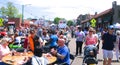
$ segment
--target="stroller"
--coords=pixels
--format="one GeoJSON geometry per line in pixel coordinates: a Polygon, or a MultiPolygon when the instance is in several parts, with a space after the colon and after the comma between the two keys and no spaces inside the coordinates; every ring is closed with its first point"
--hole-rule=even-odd
{"type": "Polygon", "coordinates": [[[85,47],[84,50],[84,56],[82,65],[86,65],[84,64],[91,65],[96,64],[97,65],[98,64],[97,55],[97,51],[98,51],[96,46],[92,45],[89,45],[85,47]]]}

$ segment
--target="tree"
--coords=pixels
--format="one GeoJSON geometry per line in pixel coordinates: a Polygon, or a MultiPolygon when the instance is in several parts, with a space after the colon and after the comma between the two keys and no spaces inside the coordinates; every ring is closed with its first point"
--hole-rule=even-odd
{"type": "Polygon", "coordinates": [[[22,14],[17,14],[16,18],[17,17],[18,18],[22,18],[22,14]]]}
{"type": "Polygon", "coordinates": [[[32,18],[27,18],[27,20],[32,20],[32,18]]]}
{"type": "Polygon", "coordinates": [[[6,11],[5,7],[1,7],[0,9],[1,13],[3,16],[6,15],[6,11]]]}
{"type": "Polygon", "coordinates": [[[8,16],[10,18],[14,18],[19,16],[21,14],[18,14],[18,10],[17,9],[13,4],[12,2],[8,2],[7,5],[6,9],[5,7],[1,7],[0,10],[2,15],[4,16],[8,16]]]}
{"type": "Polygon", "coordinates": [[[17,8],[14,6],[12,2],[8,2],[7,5],[7,9],[6,7],[7,11],[7,16],[11,18],[14,17],[16,17],[18,13],[18,12],[17,8]]]}
{"type": "Polygon", "coordinates": [[[61,21],[61,18],[57,17],[54,19],[54,24],[58,24],[59,22],[60,19],[61,21]]]}
{"type": "Polygon", "coordinates": [[[68,27],[69,26],[75,25],[74,24],[72,20],[69,20],[67,23],[68,27]]]}

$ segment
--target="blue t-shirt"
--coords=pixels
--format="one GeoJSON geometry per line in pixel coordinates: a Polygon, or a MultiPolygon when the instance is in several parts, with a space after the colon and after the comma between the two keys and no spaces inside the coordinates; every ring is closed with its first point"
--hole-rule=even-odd
{"type": "Polygon", "coordinates": [[[109,50],[113,50],[114,46],[114,42],[116,41],[116,36],[112,34],[110,34],[107,32],[108,33],[104,33],[103,37],[102,35],[103,44],[102,49],[109,50]]]}
{"type": "Polygon", "coordinates": [[[56,35],[51,35],[50,37],[51,41],[50,46],[57,46],[57,44],[58,36],[56,35]]]}
{"type": "Polygon", "coordinates": [[[62,55],[66,57],[63,59],[58,58],[58,60],[56,60],[60,63],[64,63],[65,62],[69,65],[70,65],[70,54],[67,46],[65,45],[62,47],[58,47],[57,52],[62,55]]]}

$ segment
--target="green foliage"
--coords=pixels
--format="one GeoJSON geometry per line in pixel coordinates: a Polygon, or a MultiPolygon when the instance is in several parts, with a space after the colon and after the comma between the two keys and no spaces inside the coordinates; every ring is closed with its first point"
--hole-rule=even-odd
{"type": "Polygon", "coordinates": [[[7,5],[7,9],[6,7],[7,11],[7,16],[11,18],[14,17],[16,17],[18,13],[18,12],[17,8],[12,4],[14,3],[8,2],[7,5]]]}
{"type": "Polygon", "coordinates": [[[32,20],[32,18],[27,18],[27,20],[32,20]]]}
{"type": "Polygon", "coordinates": [[[2,15],[6,15],[6,8],[5,7],[1,7],[0,10],[2,15]]]}
{"type": "Polygon", "coordinates": [[[60,19],[61,21],[61,18],[57,17],[55,18],[54,19],[54,24],[58,24],[59,22],[60,19]]]}
{"type": "Polygon", "coordinates": [[[7,5],[6,9],[5,7],[1,7],[0,10],[2,15],[4,16],[8,16],[10,18],[14,18],[19,16],[21,14],[18,14],[18,10],[17,9],[13,4],[12,2],[8,2],[7,5]]]}
{"type": "Polygon", "coordinates": [[[22,14],[19,14],[15,17],[19,18],[22,18],[22,14]]]}
{"type": "Polygon", "coordinates": [[[72,20],[69,20],[67,23],[68,27],[69,26],[75,25],[74,24],[72,20]]]}

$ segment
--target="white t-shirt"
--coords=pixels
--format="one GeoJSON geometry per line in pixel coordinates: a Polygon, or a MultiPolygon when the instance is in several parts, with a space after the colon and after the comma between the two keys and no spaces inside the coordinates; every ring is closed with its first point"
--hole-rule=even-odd
{"type": "Polygon", "coordinates": [[[46,58],[42,57],[33,56],[32,59],[32,65],[47,65],[48,64],[48,60],[46,58]]]}
{"type": "Polygon", "coordinates": [[[4,47],[2,46],[4,45],[0,45],[0,63],[2,58],[2,57],[7,54],[10,53],[10,50],[8,46],[4,47]]]}
{"type": "Polygon", "coordinates": [[[16,37],[15,39],[15,43],[20,43],[21,42],[21,38],[20,37],[16,37]]]}

